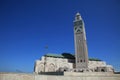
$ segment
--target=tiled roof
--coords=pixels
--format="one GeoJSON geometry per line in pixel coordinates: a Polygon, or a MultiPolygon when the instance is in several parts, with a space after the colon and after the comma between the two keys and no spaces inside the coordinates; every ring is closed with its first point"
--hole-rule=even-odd
{"type": "MultiPolygon", "coordinates": [[[[57,54],[49,53],[45,55],[43,55],[49,57],[62,58],[75,59],[72,57],[75,57],[75,55],[70,53],[66,53],[71,55],[67,55],[67,58],[66,56],[62,54],[57,54]]],[[[103,61],[97,58],[89,58],[89,61],[103,61]]]]}
{"type": "Polygon", "coordinates": [[[63,58],[65,57],[60,54],[59,54],[47,53],[49,54],[44,55],[48,57],[54,57],[63,58]]]}
{"type": "Polygon", "coordinates": [[[89,58],[89,61],[103,61],[97,58],[89,58]]]}

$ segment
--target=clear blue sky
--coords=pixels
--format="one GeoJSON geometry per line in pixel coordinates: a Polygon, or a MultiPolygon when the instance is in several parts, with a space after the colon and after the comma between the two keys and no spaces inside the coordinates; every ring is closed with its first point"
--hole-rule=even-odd
{"type": "Polygon", "coordinates": [[[74,46],[73,25],[73,21],[76,13],[79,12],[84,20],[85,24],[87,39],[89,57],[95,57],[101,59],[105,61],[109,64],[113,65],[116,70],[120,70],[120,16],[120,0],[0,0],[0,71],[14,72],[18,70],[25,72],[33,72],[34,62],[47,52],[51,53],[55,53],[59,54],[63,52],[67,52],[74,53],[74,46]],[[46,52],[45,47],[47,45],[48,45],[48,49],[46,52]]]}

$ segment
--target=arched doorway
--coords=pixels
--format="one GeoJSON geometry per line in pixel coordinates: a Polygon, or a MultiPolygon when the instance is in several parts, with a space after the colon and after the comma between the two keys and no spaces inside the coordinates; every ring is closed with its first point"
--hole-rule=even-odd
{"type": "Polygon", "coordinates": [[[68,67],[64,66],[63,68],[64,72],[67,71],[68,71],[68,67]]]}
{"type": "Polygon", "coordinates": [[[101,69],[101,72],[105,72],[105,70],[103,69],[101,69]]]}

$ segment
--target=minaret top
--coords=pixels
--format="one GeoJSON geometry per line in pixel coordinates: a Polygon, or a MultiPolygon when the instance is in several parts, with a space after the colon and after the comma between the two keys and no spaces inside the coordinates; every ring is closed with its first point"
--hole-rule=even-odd
{"type": "Polygon", "coordinates": [[[81,14],[78,12],[77,11],[76,16],[81,14]]]}
{"type": "Polygon", "coordinates": [[[77,21],[82,20],[82,19],[79,12],[77,12],[75,17],[75,21],[77,21]]]}

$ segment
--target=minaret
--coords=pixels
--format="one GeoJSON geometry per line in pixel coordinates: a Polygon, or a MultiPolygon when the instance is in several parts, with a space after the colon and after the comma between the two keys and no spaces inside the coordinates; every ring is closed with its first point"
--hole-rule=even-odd
{"type": "Polygon", "coordinates": [[[75,47],[75,51],[76,65],[76,69],[79,70],[87,69],[88,67],[88,53],[87,48],[86,37],[85,28],[83,20],[78,12],[75,17],[74,24],[74,37],[75,47]]]}

